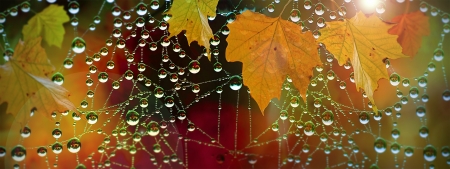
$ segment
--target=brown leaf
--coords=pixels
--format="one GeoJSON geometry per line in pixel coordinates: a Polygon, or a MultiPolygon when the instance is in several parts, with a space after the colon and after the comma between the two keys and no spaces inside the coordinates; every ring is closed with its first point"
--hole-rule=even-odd
{"type": "Polygon", "coordinates": [[[422,41],[422,36],[427,36],[430,34],[430,30],[429,19],[424,13],[420,11],[414,12],[397,16],[392,19],[392,23],[398,23],[390,29],[389,29],[388,33],[394,35],[398,35],[397,41],[403,48],[403,54],[414,57],[416,55],[421,45],[422,41]]]}

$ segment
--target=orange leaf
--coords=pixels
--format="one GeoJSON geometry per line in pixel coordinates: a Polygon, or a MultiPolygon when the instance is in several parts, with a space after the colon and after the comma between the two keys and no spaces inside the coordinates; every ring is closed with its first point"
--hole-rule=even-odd
{"type": "Polygon", "coordinates": [[[321,30],[321,37],[317,40],[324,43],[328,51],[330,51],[338,61],[339,65],[343,65],[349,60],[351,61],[353,68],[355,81],[357,90],[361,88],[363,89],[373,105],[373,109],[376,114],[378,112],[373,97],[374,92],[378,86],[378,80],[384,78],[388,79],[389,77],[383,59],[386,58],[395,59],[407,57],[401,53],[402,48],[396,41],[397,36],[388,34],[387,30],[391,28],[391,25],[383,22],[377,17],[373,15],[367,18],[361,11],[349,20],[329,22],[326,28],[321,30]]]}
{"type": "Polygon", "coordinates": [[[403,47],[403,54],[410,56],[416,55],[420,47],[422,40],[422,36],[428,36],[430,33],[430,27],[428,19],[429,19],[424,13],[420,11],[414,12],[397,16],[392,19],[392,22],[398,23],[390,29],[389,29],[388,33],[394,35],[399,35],[397,40],[399,44],[403,47]]]}
{"type": "Polygon", "coordinates": [[[41,38],[37,37],[17,44],[13,55],[6,64],[0,66],[0,103],[7,102],[8,104],[6,112],[14,115],[22,121],[28,118],[32,109],[36,108],[37,112],[44,113],[47,115],[54,111],[60,111],[60,112],[72,109],[75,109],[74,105],[68,100],[69,92],[62,87],[54,83],[47,77],[54,69],[53,65],[50,64],[45,51],[41,46],[41,38]]]}
{"type": "Polygon", "coordinates": [[[262,111],[272,98],[277,97],[284,82],[287,75],[291,78],[294,85],[304,97],[309,84],[310,78],[313,75],[312,68],[322,63],[318,55],[318,49],[314,38],[311,32],[302,33],[300,26],[290,21],[282,20],[280,17],[272,18],[248,10],[237,16],[237,20],[227,26],[230,28],[230,34],[227,38],[228,45],[226,51],[226,56],[228,61],[239,61],[243,63],[243,74],[244,84],[248,86],[251,91],[252,96],[258,104],[262,111]]]}

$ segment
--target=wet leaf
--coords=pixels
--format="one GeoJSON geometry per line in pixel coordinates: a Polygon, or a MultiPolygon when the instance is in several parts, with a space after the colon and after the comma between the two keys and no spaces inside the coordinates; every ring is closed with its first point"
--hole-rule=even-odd
{"type": "Polygon", "coordinates": [[[326,45],[327,50],[331,52],[338,61],[339,65],[344,65],[349,59],[351,62],[353,67],[356,86],[357,90],[362,89],[365,91],[369,99],[373,104],[373,108],[374,112],[378,112],[373,97],[374,92],[378,86],[378,80],[384,78],[388,79],[389,76],[385,65],[382,60],[386,58],[393,59],[408,57],[402,54],[402,48],[396,41],[397,36],[388,34],[388,31],[393,25],[381,21],[380,19],[373,15],[368,17],[361,12],[360,12],[349,20],[329,22],[326,28],[321,30],[321,36],[318,40],[326,45]]]}
{"type": "Polygon", "coordinates": [[[39,113],[43,113],[50,115],[51,112],[56,111],[62,112],[68,110],[75,109],[74,105],[68,100],[69,92],[62,87],[52,82],[47,76],[51,74],[54,68],[50,63],[48,59],[45,51],[41,46],[41,38],[40,37],[21,42],[16,46],[14,54],[6,64],[0,66],[0,79],[2,83],[0,83],[0,103],[7,102],[8,106],[6,112],[18,116],[24,120],[29,117],[30,111],[35,107],[39,113]]]}
{"type": "Polygon", "coordinates": [[[310,78],[313,74],[312,68],[322,64],[318,55],[318,49],[314,38],[310,31],[303,33],[300,26],[292,22],[283,19],[279,17],[272,18],[248,10],[237,16],[237,20],[228,25],[230,33],[227,39],[228,44],[226,52],[226,57],[228,61],[239,61],[243,63],[243,74],[244,84],[249,87],[252,96],[258,104],[262,111],[272,98],[279,96],[283,84],[287,76],[291,78],[294,86],[299,90],[301,95],[305,96],[309,84],[310,78]]]}

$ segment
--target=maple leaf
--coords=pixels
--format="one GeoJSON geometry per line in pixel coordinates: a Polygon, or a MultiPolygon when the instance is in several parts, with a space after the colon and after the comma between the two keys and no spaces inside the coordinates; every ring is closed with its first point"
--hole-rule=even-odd
{"type": "Polygon", "coordinates": [[[49,46],[54,45],[60,48],[63,41],[64,36],[65,32],[63,25],[63,23],[69,21],[69,17],[66,13],[63,6],[54,5],[52,4],[39,13],[32,17],[28,22],[23,28],[22,32],[24,37],[24,41],[36,38],[42,36],[49,46]]]}
{"type": "Polygon", "coordinates": [[[26,117],[34,107],[39,112],[45,113],[48,115],[54,111],[60,111],[60,112],[76,108],[74,106],[68,99],[69,92],[65,89],[49,80],[46,76],[54,70],[54,67],[50,64],[45,51],[41,46],[41,37],[33,39],[17,44],[14,54],[6,64],[0,66],[0,103],[7,102],[8,104],[6,112],[16,116],[20,115],[26,117]]]}
{"type": "Polygon", "coordinates": [[[298,89],[302,96],[305,96],[309,84],[310,78],[313,75],[312,68],[322,63],[318,55],[318,50],[315,40],[310,31],[302,33],[300,26],[290,21],[284,20],[279,17],[272,18],[248,10],[237,16],[237,20],[228,25],[230,33],[227,39],[228,45],[226,51],[226,57],[228,61],[239,61],[243,63],[243,74],[244,84],[250,88],[252,96],[258,104],[263,112],[265,106],[273,98],[279,96],[281,88],[287,75],[292,79],[294,86],[298,89]]]}
{"type": "Polygon", "coordinates": [[[402,54],[402,48],[396,41],[397,36],[388,34],[387,32],[393,25],[388,24],[383,22],[374,15],[366,17],[361,11],[349,20],[339,21],[335,21],[327,23],[327,27],[321,30],[321,37],[317,40],[326,45],[327,50],[331,52],[341,66],[349,60],[351,61],[353,67],[356,86],[357,89],[362,88],[373,105],[373,109],[376,114],[378,112],[372,95],[378,86],[378,80],[384,78],[388,79],[388,73],[382,59],[388,58],[393,59],[408,57],[402,54]]]}
{"type": "MultiPolygon", "coordinates": [[[[184,30],[187,32],[185,34],[189,44],[194,41],[197,41],[200,46],[204,46],[209,52],[210,45],[209,40],[214,37],[212,30],[209,26],[207,16],[216,17],[216,7],[218,3],[218,0],[174,0],[174,1],[170,9],[167,13],[172,15],[172,19],[168,20],[169,26],[169,31],[171,34],[169,38],[177,35],[184,30]]],[[[208,59],[210,59],[210,55],[208,55],[208,59]]]]}
{"type": "Polygon", "coordinates": [[[403,54],[410,56],[416,55],[420,47],[422,40],[422,36],[428,36],[430,33],[430,26],[428,21],[429,19],[424,13],[420,11],[414,12],[397,16],[392,19],[392,23],[398,23],[390,29],[389,29],[388,33],[394,35],[399,35],[397,40],[399,44],[403,47],[403,54]]]}

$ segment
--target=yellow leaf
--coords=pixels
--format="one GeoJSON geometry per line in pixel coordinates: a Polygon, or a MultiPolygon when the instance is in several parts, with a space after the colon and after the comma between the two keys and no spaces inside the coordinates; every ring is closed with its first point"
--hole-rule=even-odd
{"type": "Polygon", "coordinates": [[[322,64],[318,55],[318,49],[314,38],[311,32],[302,33],[300,25],[284,20],[279,17],[272,18],[248,10],[237,16],[237,20],[228,25],[230,33],[227,39],[228,45],[226,51],[226,57],[228,61],[239,61],[243,63],[243,74],[244,84],[248,86],[251,91],[252,96],[258,104],[262,111],[272,98],[276,97],[280,94],[280,90],[287,75],[291,78],[294,85],[304,97],[309,84],[310,78],[313,74],[312,69],[316,66],[322,64]]]}
{"type": "Polygon", "coordinates": [[[54,68],[50,63],[48,59],[45,51],[41,46],[41,39],[40,37],[17,44],[14,54],[6,64],[0,66],[0,103],[7,102],[8,104],[6,112],[14,115],[24,119],[28,116],[33,108],[36,108],[38,112],[47,114],[48,115],[54,111],[60,111],[60,112],[72,109],[75,109],[74,105],[68,100],[69,92],[65,89],[49,80],[46,76],[52,72],[54,68]]]}
{"type": "Polygon", "coordinates": [[[378,112],[372,95],[378,86],[378,80],[382,78],[389,78],[383,59],[387,58],[394,59],[408,57],[402,54],[402,48],[397,42],[397,36],[388,34],[388,30],[393,26],[383,22],[375,16],[366,17],[361,11],[356,16],[349,20],[329,22],[325,28],[321,30],[321,37],[317,40],[326,45],[327,50],[331,52],[338,61],[339,65],[344,65],[349,59],[351,62],[353,67],[356,86],[357,89],[362,88],[373,105],[373,109],[376,114],[378,112]]]}
{"type": "MultiPolygon", "coordinates": [[[[189,44],[194,41],[197,41],[200,46],[204,46],[208,51],[210,47],[209,40],[214,37],[212,30],[209,26],[207,16],[216,16],[216,7],[218,3],[218,0],[174,0],[172,5],[170,9],[167,13],[172,15],[172,17],[169,21],[168,19],[170,36],[175,36],[184,30],[187,32],[185,34],[189,44]]],[[[209,60],[211,55],[208,55],[209,60]]]]}
{"type": "Polygon", "coordinates": [[[32,17],[24,27],[22,31],[24,37],[24,41],[25,41],[42,36],[49,46],[54,45],[60,48],[63,41],[64,36],[65,32],[63,25],[63,23],[69,21],[69,17],[66,13],[63,6],[58,6],[52,4],[39,13],[32,17]]]}

